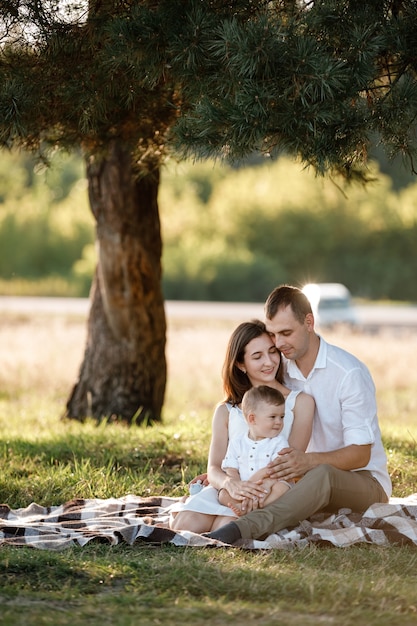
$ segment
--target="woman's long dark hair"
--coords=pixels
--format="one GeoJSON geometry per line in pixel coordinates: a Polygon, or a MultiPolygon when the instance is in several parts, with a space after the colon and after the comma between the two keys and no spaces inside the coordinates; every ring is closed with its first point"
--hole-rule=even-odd
{"type": "MultiPolygon", "coordinates": [[[[244,394],[252,386],[247,375],[242,372],[238,365],[243,363],[245,354],[246,347],[250,341],[265,334],[268,334],[264,323],[259,320],[253,320],[241,324],[236,328],[229,339],[222,371],[223,387],[225,394],[225,401],[229,402],[234,405],[240,404],[244,394]]],[[[283,364],[281,360],[276,377],[277,382],[283,382],[283,364]]]]}

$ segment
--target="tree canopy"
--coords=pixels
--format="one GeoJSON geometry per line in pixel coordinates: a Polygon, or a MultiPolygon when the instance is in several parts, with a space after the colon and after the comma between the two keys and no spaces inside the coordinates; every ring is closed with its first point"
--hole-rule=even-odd
{"type": "Polygon", "coordinates": [[[176,130],[179,143],[185,153],[203,156],[222,156],[232,160],[243,158],[255,150],[273,154],[284,152],[297,156],[321,174],[335,170],[350,178],[366,164],[371,143],[377,141],[383,144],[390,157],[400,154],[407,158],[409,166],[415,173],[417,96],[417,3],[413,1],[353,0],[328,0],[285,1],[244,4],[259,7],[254,15],[240,17],[238,13],[219,23],[210,9],[200,9],[199,16],[194,19],[194,41],[188,40],[182,62],[196,78],[186,83],[186,107],[176,130]]]}
{"type": "Polygon", "coordinates": [[[336,170],[349,177],[366,162],[371,142],[378,138],[390,155],[403,154],[414,172],[416,148],[417,81],[417,4],[412,0],[280,0],[276,1],[232,0],[158,0],[123,2],[116,0],[80,2],[13,0],[0,2],[0,16],[4,31],[0,64],[0,144],[21,143],[30,147],[46,141],[60,144],[81,143],[86,147],[106,142],[115,134],[132,143],[142,159],[157,160],[166,146],[166,132],[178,118],[173,130],[176,146],[183,155],[222,157],[234,161],[258,151],[274,154],[282,152],[297,156],[321,173],[336,170]],[[131,129],[139,124],[144,132],[140,142],[131,129]]]}

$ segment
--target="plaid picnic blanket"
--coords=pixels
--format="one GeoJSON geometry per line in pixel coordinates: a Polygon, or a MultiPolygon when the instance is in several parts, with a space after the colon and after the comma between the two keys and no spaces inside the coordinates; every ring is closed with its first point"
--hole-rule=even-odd
{"type": "MultiPolygon", "coordinates": [[[[177,502],[178,498],[158,497],[139,497],[132,494],[120,498],[100,499],[75,499],[58,506],[44,507],[34,503],[25,508],[12,510],[8,505],[0,505],[0,545],[19,546],[29,546],[40,549],[58,550],[73,546],[83,546],[94,540],[114,545],[124,542],[130,545],[142,543],[147,544],[171,544],[177,546],[211,546],[226,547],[223,543],[186,531],[176,532],[169,529],[168,524],[171,506],[177,502]]],[[[289,549],[306,546],[310,544],[345,547],[360,543],[383,545],[417,545],[417,493],[405,498],[392,498],[388,504],[374,504],[362,515],[344,509],[333,515],[320,514],[302,522],[297,527],[283,530],[263,540],[242,540],[239,545],[246,549],[289,549]]]]}

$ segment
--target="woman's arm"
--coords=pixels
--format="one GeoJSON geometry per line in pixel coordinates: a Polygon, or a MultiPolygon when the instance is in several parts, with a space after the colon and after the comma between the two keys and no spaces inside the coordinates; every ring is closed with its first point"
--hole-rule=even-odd
{"type": "Polygon", "coordinates": [[[294,419],[289,437],[289,448],[284,448],[277,457],[268,464],[269,476],[274,479],[283,478],[287,480],[302,476],[306,470],[305,463],[309,456],[304,453],[307,447],[311,436],[315,409],[315,402],[313,397],[303,392],[301,392],[296,399],[293,411],[294,415],[294,419]]]}
{"type": "Polygon", "coordinates": [[[207,472],[209,483],[217,489],[223,488],[223,484],[228,475],[221,469],[222,461],[226,454],[228,443],[228,430],[229,412],[227,407],[224,403],[217,406],[214,413],[212,421],[212,432],[208,458],[207,472]]]}
{"type": "MultiPolygon", "coordinates": [[[[219,490],[218,495],[219,503],[223,505],[236,508],[236,506],[241,514],[242,512],[241,506],[242,502],[236,499],[232,498],[228,490],[224,487],[219,490]]],[[[240,481],[240,478],[238,470],[234,468],[225,468],[224,471],[232,480],[236,481],[240,481]]]]}
{"type": "Polygon", "coordinates": [[[315,402],[313,397],[303,392],[301,392],[296,398],[293,411],[294,415],[293,423],[289,437],[289,443],[291,447],[304,452],[308,445],[311,436],[315,409],[315,402]]]}

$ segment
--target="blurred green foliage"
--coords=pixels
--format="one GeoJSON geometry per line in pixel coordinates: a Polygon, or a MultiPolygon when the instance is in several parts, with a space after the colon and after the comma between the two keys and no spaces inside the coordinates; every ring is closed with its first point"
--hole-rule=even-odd
{"type": "Polygon", "coordinates": [[[354,185],[341,189],[333,180],[320,178],[293,161],[283,158],[275,162],[266,161],[261,165],[236,169],[209,163],[172,165],[164,171],[160,195],[164,245],[164,293],[170,299],[232,300],[262,301],[268,292],[279,283],[344,282],[355,296],[373,299],[387,299],[417,301],[417,284],[414,278],[417,273],[417,183],[412,183],[395,191],[391,177],[383,174],[373,165],[369,175],[376,180],[365,185],[354,185]]]}
{"type": "Polygon", "coordinates": [[[94,230],[93,219],[88,208],[87,188],[83,170],[83,160],[76,154],[69,155],[57,154],[52,157],[50,166],[41,165],[30,155],[14,152],[1,152],[0,157],[0,277],[2,281],[0,288],[3,293],[12,293],[7,287],[7,281],[14,285],[18,294],[25,293],[35,294],[34,284],[39,283],[39,292],[46,295],[45,288],[51,290],[51,295],[87,295],[91,281],[91,266],[87,278],[80,263],[94,241],[94,230]]]}
{"type": "MultiPolygon", "coordinates": [[[[171,163],[163,169],[159,198],[164,246],[163,261],[163,288],[167,299],[238,301],[262,301],[272,288],[282,282],[298,284],[314,281],[344,282],[356,297],[417,301],[417,184],[412,181],[401,187],[374,165],[369,174],[376,179],[365,186],[355,185],[341,189],[333,180],[319,178],[290,159],[282,158],[277,161],[264,161],[237,168],[211,162],[189,163],[171,163]]],[[[90,213],[82,159],[77,155],[54,155],[49,168],[42,168],[28,155],[2,152],[0,156],[0,293],[27,293],[47,295],[88,295],[96,260],[93,219],[90,213]]]]}

